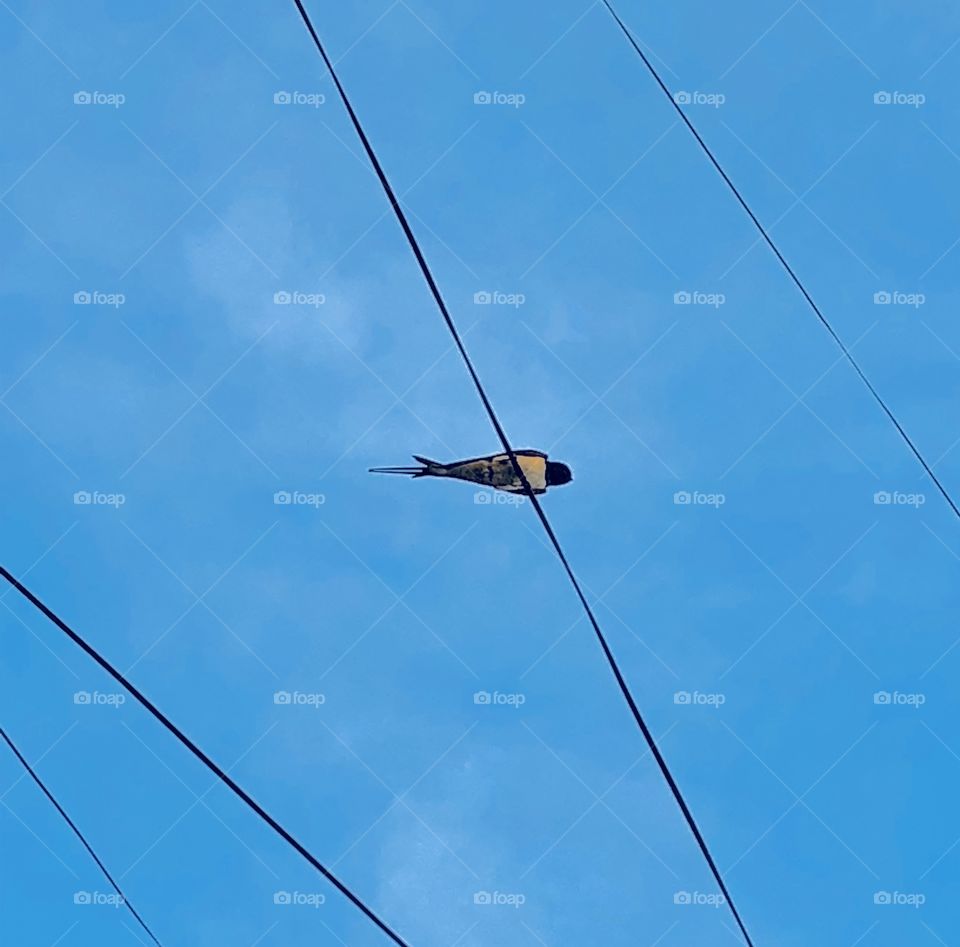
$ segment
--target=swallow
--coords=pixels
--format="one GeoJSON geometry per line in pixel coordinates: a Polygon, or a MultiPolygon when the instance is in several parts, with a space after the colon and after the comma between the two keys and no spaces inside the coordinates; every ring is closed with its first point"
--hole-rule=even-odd
{"type": "MultiPolygon", "coordinates": [[[[444,477],[462,480],[510,493],[524,493],[525,489],[508,454],[500,453],[445,464],[416,455],[412,457],[421,466],[370,468],[369,472],[407,475],[414,478],[427,477],[444,477]]],[[[514,454],[534,494],[544,494],[548,487],[566,484],[572,480],[572,472],[566,464],[550,461],[546,453],[533,450],[515,450],[514,454]]]]}

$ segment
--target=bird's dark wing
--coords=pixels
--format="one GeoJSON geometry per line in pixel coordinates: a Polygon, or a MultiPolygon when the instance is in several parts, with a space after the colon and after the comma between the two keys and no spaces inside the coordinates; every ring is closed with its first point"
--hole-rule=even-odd
{"type": "MultiPolygon", "coordinates": [[[[443,465],[448,468],[453,468],[480,462],[489,462],[499,458],[508,457],[506,453],[501,451],[494,454],[460,460],[443,465]]],[[[513,451],[516,456],[531,456],[548,458],[546,453],[531,449],[521,449],[513,451]]]]}

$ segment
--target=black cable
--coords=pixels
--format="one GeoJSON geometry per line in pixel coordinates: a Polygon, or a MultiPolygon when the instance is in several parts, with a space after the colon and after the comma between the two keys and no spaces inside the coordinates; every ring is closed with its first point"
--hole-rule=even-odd
{"type": "Polygon", "coordinates": [[[161,947],[159,941],[125,895],[104,864],[97,855],[80,830],[40,778],[2,727],[0,727],[0,736],[5,741],[31,778],[49,800],[83,845],[120,898],[123,903],[157,947],[161,947]]]}
{"type": "Polygon", "coordinates": [[[0,576],[50,620],[122,686],[223,783],[373,922],[399,947],[411,947],[398,934],[328,869],[303,845],[281,825],[197,745],[188,737],[152,702],[105,658],[28,589],[4,567],[0,564],[0,576]]]}
{"type": "Polygon", "coordinates": [[[870,393],[886,415],[958,518],[960,518],[960,509],[952,498],[882,397],[868,378],[844,342],[834,329],[795,272],[688,117],[650,60],[609,1],[603,0],[604,5],[663,92],[669,100],[716,170],[722,178],[820,321],[833,339],[870,393]]]}
{"type": "Polygon", "coordinates": [[[519,479],[559,558],[584,609],[622,694],[682,813],[749,947],[753,945],[702,834],[660,750],[635,701],[612,652],[550,523],[526,477],[471,361],[427,262],[397,197],[355,112],[345,90],[301,0],[293,0],[328,70],[355,129],[416,259],[427,284],[461,355],[498,437],[511,460],[519,479]]]}

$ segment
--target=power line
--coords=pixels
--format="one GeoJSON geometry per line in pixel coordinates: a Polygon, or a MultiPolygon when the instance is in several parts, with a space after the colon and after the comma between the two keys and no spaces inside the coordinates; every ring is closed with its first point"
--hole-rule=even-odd
{"type": "Polygon", "coordinates": [[[686,801],[632,695],[616,659],[582,590],[579,582],[545,513],[522,469],[468,354],[412,228],[350,101],[348,96],[301,0],[293,0],[329,72],[359,138],[418,263],[424,278],[460,353],[491,422],[556,552],[589,620],[620,690],[684,817],[749,947],[753,947],[752,941],[701,832],[686,801]]]}
{"type": "Polygon", "coordinates": [[[196,744],[188,737],[150,700],[105,658],[5,568],[0,564],[0,576],[51,621],[122,686],[182,744],[239,798],[359,909],[399,947],[411,946],[328,869],[303,845],[261,806],[196,744]]]}
{"type": "Polygon", "coordinates": [[[604,5],[622,32],[696,140],[702,150],[733,194],[802,295],[877,403],[881,408],[958,518],[960,518],[960,509],[892,411],[864,372],[850,350],[825,316],[796,273],[693,124],[631,32],[608,0],[603,0],[604,5]]]}
{"type": "Polygon", "coordinates": [[[2,727],[0,727],[0,736],[7,744],[32,779],[53,805],[64,820],[83,845],[124,904],[145,932],[157,946],[161,947],[160,942],[150,929],[123,892],[106,867],[86,839],[80,830],[40,778],[2,727]]]}

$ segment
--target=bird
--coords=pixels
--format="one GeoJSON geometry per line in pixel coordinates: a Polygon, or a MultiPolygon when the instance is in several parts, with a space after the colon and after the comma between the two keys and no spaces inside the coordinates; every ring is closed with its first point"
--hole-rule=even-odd
{"type": "MultiPolygon", "coordinates": [[[[526,493],[525,488],[508,453],[496,453],[491,455],[446,463],[442,463],[417,455],[411,455],[420,466],[370,468],[368,472],[406,475],[416,478],[427,477],[446,477],[465,481],[511,493],[526,493]]],[[[566,464],[549,460],[546,453],[534,450],[525,449],[513,451],[518,463],[533,493],[539,495],[546,493],[548,487],[569,483],[573,478],[571,470],[566,464]]]]}

